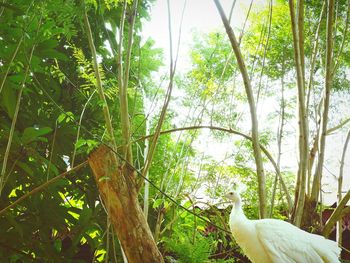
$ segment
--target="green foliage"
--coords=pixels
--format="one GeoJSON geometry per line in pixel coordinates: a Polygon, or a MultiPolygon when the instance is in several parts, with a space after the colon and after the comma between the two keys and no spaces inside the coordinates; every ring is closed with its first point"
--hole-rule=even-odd
{"type": "MultiPolygon", "coordinates": [[[[65,171],[71,166],[74,152],[75,165],[85,161],[89,152],[100,144],[104,137],[105,130],[100,101],[95,90],[96,83],[87,40],[83,26],[82,13],[85,9],[79,1],[38,1],[15,0],[5,6],[0,3],[0,44],[4,47],[0,51],[0,84],[4,79],[4,85],[0,93],[0,168],[3,163],[5,151],[20,87],[24,84],[19,113],[15,128],[5,175],[5,182],[0,199],[0,209],[6,207],[31,190],[65,171]],[[30,65],[29,60],[32,48],[34,50],[30,65]],[[80,130],[77,124],[81,121],[80,130]]],[[[107,254],[106,247],[106,215],[101,203],[94,179],[89,168],[84,168],[78,172],[56,182],[40,193],[33,194],[0,217],[0,262],[92,262],[93,256],[98,263],[104,261],[107,254]]],[[[87,10],[91,21],[95,44],[98,51],[99,65],[106,96],[110,105],[118,105],[118,89],[116,71],[116,59],[105,52],[104,44],[108,39],[102,17],[108,21],[120,16],[121,10],[117,1],[106,1],[96,4],[96,10],[87,10]]],[[[154,42],[150,39],[142,48],[137,41],[132,52],[139,54],[137,62],[131,66],[132,78],[130,85],[130,105],[135,106],[134,113],[143,113],[143,99],[133,94],[140,89],[139,83],[151,83],[149,71],[156,70],[160,63],[160,50],[153,47],[154,42]],[[138,68],[141,61],[144,68],[138,68]]],[[[117,134],[119,131],[118,106],[112,106],[111,111],[117,134]]],[[[147,3],[141,3],[140,10],[142,14],[137,19],[148,16],[147,3]]],[[[111,246],[108,253],[113,254],[121,260],[120,248],[111,246]]],[[[136,39],[141,42],[139,34],[140,21],[136,21],[136,39]]],[[[142,118],[132,119],[133,124],[140,125],[142,118]]],[[[136,135],[145,135],[142,128],[136,135]]]]}
{"type": "Polygon", "coordinates": [[[253,62],[247,65],[253,65],[253,68],[256,64],[260,67],[255,68],[260,74],[260,72],[265,57],[264,72],[269,78],[276,79],[283,75],[294,68],[294,59],[292,34],[290,32],[291,26],[288,3],[284,2],[280,2],[273,6],[271,22],[271,26],[268,24],[269,14],[269,9],[267,8],[252,14],[250,17],[251,25],[246,33],[244,37],[243,46],[244,50],[249,54],[253,54],[252,58],[253,62]],[[269,26],[270,26],[270,35],[268,34],[269,26]],[[265,49],[267,50],[265,54],[265,49]]]}
{"type": "MultiPolygon", "coordinates": [[[[102,110],[103,104],[97,95],[95,75],[82,18],[83,12],[87,11],[98,56],[99,67],[118,145],[122,144],[116,53],[119,44],[116,40],[124,1],[117,0],[87,1],[46,0],[42,1],[12,0],[0,4],[0,84],[4,86],[0,91],[0,158],[2,165],[18,100],[20,105],[12,140],[0,198],[0,209],[5,208],[33,189],[70,168],[86,160],[89,153],[103,142],[108,141],[102,110]],[[23,93],[19,99],[19,90],[23,87],[23,93]]],[[[107,252],[107,236],[106,215],[89,168],[85,168],[51,185],[42,192],[33,194],[0,217],[0,262],[102,262],[108,257],[122,259],[117,241],[110,240],[107,252]]],[[[247,215],[251,218],[258,218],[257,183],[251,141],[227,140],[232,146],[231,157],[219,164],[205,153],[199,163],[194,141],[200,137],[199,131],[185,131],[183,137],[177,137],[179,133],[161,135],[149,173],[150,180],[183,205],[220,226],[226,226],[229,207],[221,208],[201,203],[205,208],[198,208],[189,198],[201,191],[210,198],[218,200],[235,179],[248,187],[242,194],[247,215]]],[[[240,105],[246,98],[232,49],[224,32],[217,31],[206,35],[195,34],[190,56],[192,67],[187,74],[175,76],[176,88],[182,88],[183,109],[168,110],[162,129],[166,130],[178,127],[175,123],[187,109],[191,113],[184,123],[194,125],[205,123],[227,127],[243,127],[240,105]]],[[[211,262],[213,255],[234,249],[231,260],[218,262],[234,262],[233,256],[240,254],[236,244],[223,232],[210,228],[207,223],[178,208],[155,189],[151,187],[149,224],[153,228],[160,226],[159,242],[163,253],[182,262],[211,262]],[[165,216],[158,223],[157,214],[165,216]]],[[[146,121],[150,129],[153,134],[160,115],[152,113],[149,117],[145,104],[158,96],[162,100],[164,95],[152,76],[163,64],[163,53],[152,39],[143,40],[141,36],[142,21],[148,18],[152,1],[140,1],[135,25],[128,93],[129,112],[132,144],[135,168],[143,170],[145,141],[140,138],[146,134],[146,121]]],[[[250,26],[244,36],[241,45],[249,69],[253,82],[260,74],[266,46],[266,60],[262,78],[275,80],[266,94],[273,97],[280,87],[275,85],[283,76],[287,89],[294,88],[294,59],[288,7],[286,1],[278,1],[273,7],[271,32],[267,47],[267,9],[260,10],[250,18],[250,26]]],[[[343,52],[340,48],[345,30],[345,1],[338,1],[338,19],[334,53],[339,61],[333,88],[336,93],[349,90],[348,67],[350,63],[349,42],[345,38],[343,52]]],[[[310,58],[316,22],[323,4],[319,1],[306,1],[306,19],[309,23],[305,30],[305,54],[310,58]]],[[[325,40],[325,21],[322,21],[320,33],[320,50],[316,60],[314,88],[312,97],[318,97],[323,82],[325,40]]],[[[285,219],[286,202],[278,183],[273,217],[285,219]]],[[[260,143],[270,148],[275,137],[269,128],[259,134],[260,143]]],[[[123,50],[127,45],[132,1],[128,1],[123,50]]],[[[270,200],[275,174],[267,168],[267,193],[270,200]]],[[[294,102],[292,97],[286,104],[286,119],[291,118],[294,102]]],[[[287,186],[292,190],[293,172],[283,171],[287,186]]],[[[221,132],[214,132],[212,137],[223,141],[228,138],[221,132]]],[[[273,122],[279,116],[278,112],[270,115],[273,122]]],[[[101,177],[102,181],[108,181],[109,177],[101,177]]]]}
{"type": "Polygon", "coordinates": [[[177,262],[182,263],[188,263],[186,262],[197,263],[207,262],[211,252],[213,240],[209,238],[203,238],[202,236],[198,236],[195,243],[190,239],[193,237],[184,236],[180,236],[174,239],[166,239],[164,240],[166,248],[176,255],[177,262]]]}

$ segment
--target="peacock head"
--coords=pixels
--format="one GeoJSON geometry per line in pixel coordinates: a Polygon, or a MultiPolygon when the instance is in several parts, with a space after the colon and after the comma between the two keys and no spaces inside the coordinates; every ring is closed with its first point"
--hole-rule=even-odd
{"type": "Polygon", "coordinates": [[[238,201],[240,200],[240,196],[238,192],[234,191],[232,191],[228,192],[226,195],[225,193],[225,197],[233,201],[234,202],[238,201]]]}

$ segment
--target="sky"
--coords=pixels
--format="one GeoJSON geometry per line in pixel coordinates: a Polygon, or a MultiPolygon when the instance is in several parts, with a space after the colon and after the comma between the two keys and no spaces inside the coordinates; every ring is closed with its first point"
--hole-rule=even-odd
{"type": "MultiPolygon", "coordinates": [[[[170,5],[172,25],[173,51],[175,55],[176,52],[183,7],[185,6],[181,30],[181,40],[179,48],[179,54],[177,72],[184,73],[190,66],[189,51],[194,31],[208,33],[218,29],[223,30],[222,22],[213,0],[170,0],[170,5]]],[[[168,70],[170,52],[169,45],[168,22],[167,0],[157,0],[152,8],[150,21],[145,21],[143,27],[143,33],[145,40],[149,37],[155,40],[156,46],[164,50],[166,68],[163,70],[168,70]]],[[[324,202],[328,204],[336,201],[336,193],[337,185],[335,175],[339,173],[340,152],[342,149],[346,134],[344,132],[327,137],[328,154],[326,158],[327,169],[325,170],[324,181],[324,202]]],[[[208,152],[212,151],[218,160],[225,158],[227,152],[231,146],[226,142],[218,142],[210,140],[196,141],[196,147],[204,151],[208,152]]],[[[241,28],[245,20],[251,0],[237,0],[235,6],[232,16],[231,25],[235,28],[241,28]]],[[[293,139],[285,149],[285,165],[290,167],[297,165],[297,157],[295,154],[296,141],[293,139]]],[[[350,185],[350,151],[346,157],[344,176],[344,189],[349,189],[350,185]]],[[[266,109],[258,112],[266,112],[274,110],[276,103],[271,101],[262,101],[258,107],[266,109]],[[271,109],[266,110],[267,106],[271,109]]],[[[221,0],[221,3],[228,17],[233,0],[221,0]]],[[[268,1],[262,0],[254,0],[253,5],[253,9],[260,8],[268,4],[268,1]]],[[[343,109],[344,116],[349,116],[349,109],[343,109]]],[[[180,95],[176,90],[173,92],[174,96],[180,95]]],[[[209,139],[209,131],[204,135],[209,139]]],[[[297,131],[297,124],[295,121],[294,127],[297,131]]],[[[266,116],[258,116],[263,118],[266,116]]]]}
{"type": "MultiPolygon", "coordinates": [[[[170,5],[173,37],[174,53],[177,47],[176,45],[178,40],[180,24],[181,24],[182,11],[185,5],[181,31],[181,41],[179,53],[180,54],[178,62],[179,69],[185,69],[189,67],[188,49],[192,39],[193,30],[200,32],[207,33],[217,29],[222,29],[222,22],[213,0],[170,0],[170,5]]],[[[157,0],[151,11],[151,21],[145,23],[143,29],[143,36],[149,36],[156,40],[156,46],[163,48],[165,51],[166,64],[168,65],[169,59],[169,45],[168,22],[167,0],[157,0]]],[[[234,27],[241,25],[245,19],[250,1],[248,0],[237,0],[234,9],[231,22],[234,27]]],[[[232,0],[223,0],[221,3],[228,16],[232,4],[232,0]]],[[[256,7],[265,2],[261,0],[254,0],[254,6],[256,7]]]]}

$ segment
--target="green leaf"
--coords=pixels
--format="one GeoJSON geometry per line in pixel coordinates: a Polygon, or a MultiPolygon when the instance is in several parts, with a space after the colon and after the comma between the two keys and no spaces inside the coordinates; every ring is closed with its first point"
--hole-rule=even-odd
{"type": "Polygon", "coordinates": [[[156,199],[153,203],[153,208],[155,209],[159,207],[163,202],[163,199],[156,199]]]}
{"type": "Polygon", "coordinates": [[[17,165],[24,171],[28,174],[32,176],[34,172],[33,171],[28,164],[21,162],[22,161],[17,161],[17,165]]]}
{"type": "Polygon", "coordinates": [[[87,143],[85,139],[80,139],[76,142],[75,146],[77,150],[78,149],[83,146],[87,144],[85,143],[87,143]]]}
{"type": "Polygon", "coordinates": [[[49,127],[45,127],[39,128],[29,127],[25,129],[22,136],[22,142],[23,144],[27,144],[33,141],[35,141],[40,140],[40,136],[45,135],[51,132],[53,130],[49,127]]]}
{"type": "Polygon", "coordinates": [[[61,113],[57,119],[58,124],[59,123],[64,122],[62,121],[66,118],[66,114],[65,113],[61,113]]]}
{"type": "Polygon", "coordinates": [[[15,89],[11,87],[13,85],[5,85],[2,92],[1,103],[2,104],[4,105],[5,109],[7,112],[8,116],[12,119],[13,117],[16,105],[16,101],[17,101],[15,89]]]}
{"type": "Polygon", "coordinates": [[[54,246],[55,250],[59,253],[61,251],[62,247],[62,241],[60,239],[56,239],[54,242],[54,246]]]}
{"type": "Polygon", "coordinates": [[[90,220],[92,216],[92,209],[91,209],[87,207],[85,207],[82,211],[80,215],[79,222],[79,223],[81,226],[85,226],[90,220]]]}
{"type": "Polygon", "coordinates": [[[65,119],[66,124],[67,123],[74,121],[74,114],[71,112],[64,112],[66,113],[61,113],[57,119],[58,123],[62,123],[65,119]]]}

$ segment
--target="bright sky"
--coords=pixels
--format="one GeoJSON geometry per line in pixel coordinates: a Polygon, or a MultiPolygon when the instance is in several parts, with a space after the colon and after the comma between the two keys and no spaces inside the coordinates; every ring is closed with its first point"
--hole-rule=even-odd
{"type": "MultiPolygon", "coordinates": [[[[170,0],[173,38],[173,47],[174,57],[176,52],[181,18],[185,2],[186,3],[182,26],[181,41],[179,49],[179,55],[177,72],[186,72],[190,65],[189,56],[189,48],[192,40],[193,30],[204,33],[208,33],[217,29],[223,29],[223,25],[213,0],[170,0]]],[[[144,23],[143,30],[143,34],[145,38],[150,37],[156,41],[156,47],[162,48],[165,53],[165,60],[166,70],[170,62],[169,55],[168,14],[167,7],[167,0],[157,0],[151,10],[151,20],[144,23]]],[[[328,137],[328,155],[325,160],[332,164],[328,165],[329,171],[325,171],[325,182],[327,185],[323,188],[328,192],[334,192],[323,195],[326,203],[334,202],[336,198],[335,192],[337,188],[337,184],[335,178],[332,174],[338,174],[340,154],[345,137],[344,133],[328,137]]],[[[233,13],[231,23],[234,28],[241,28],[246,17],[248,8],[251,2],[250,0],[237,0],[233,13]]],[[[197,147],[204,149],[208,149],[220,158],[224,159],[228,147],[228,143],[218,143],[210,140],[206,140],[201,142],[197,142],[197,147]]],[[[295,150],[296,144],[294,138],[294,143],[289,143],[289,149],[284,149],[289,152],[290,157],[285,158],[287,161],[287,166],[295,166],[297,159],[295,150]]],[[[349,189],[350,185],[349,175],[350,171],[349,165],[350,161],[349,151],[346,161],[344,176],[344,189],[349,189]]],[[[221,3],[228,17],[233,0],[222,0],[221,3]]],[[[260,8],[268,3],[268,1],[262,0],[254,0],[253,8],[260,8]]],[[[260,107],[268,107],[272,108],[270,101],[260,102],[260,107]]],[[[347,114],[350,110],[346,110],[347,114]]],[[[176,97],[176,91],[174,93],[176,97]]]]}
{"type": "MultiPolygon", "coordinates": [[[[179,69],[183,69],[187,68],[189,64],[188,53],[188,47],[192,40],[192,36],[193,30],[205,33],[208,33],[216,29],[222,29],[222,22],[213,0],[170,0],[170,5],[172,24],[174,57],[176,51],[182,14],[182,11],[185,4],[185,10],[182,24],[182,28],[180,50],[180,56],[178,61],[179,69]]],[[[156,40],[156,45],[164,49],[165,53],[166,65],[169,61],[169,44],[168,21],[167,0],[157,0],[153,7],[151,13],[151,21],[144,24],[143,33],[144,36],[149,36],[156,40]]],[[[234,9],[231,22],[234,27],[241,25],[245,19],[250,1],[248,0],[237,0],[234,9]]],[[[221,3],[228,17],[233,0],[223,0],[221,3]]],[[[260,0],[254,0],[254,7],[259,6],[266,1],[260,0]]]]}

